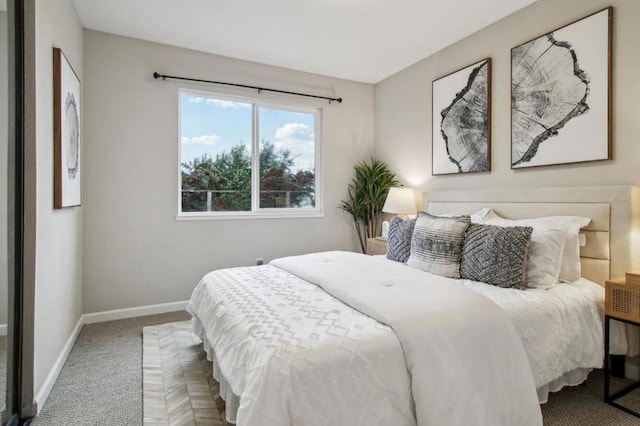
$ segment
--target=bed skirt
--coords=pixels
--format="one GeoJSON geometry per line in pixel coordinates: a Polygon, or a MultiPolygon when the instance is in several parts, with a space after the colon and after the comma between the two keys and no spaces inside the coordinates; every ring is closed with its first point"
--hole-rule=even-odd
{"type": "Polygon", "coordinates": [[[220,371],[217,359],[214,351],[207,338],[201,323],[196,317],[193,317],[191,321],[192,329],[195,335],[201,339],[208,360],[212,362],[214,379],[219,383],[220,396],[225,402],[225,420],[231,424],[235,424],[237,413],[239,406],[239,397],[234,394],[228,383],[220,371]]]}
{"type": "MultiPolygon", "coordinates": [[[[219,382],[220,396],[225,402],[225,416],[228,423],[235,424],[237,412],[239,407],[239,396],[235,394],[220,371],[215,353],[207,338],[201,323],[195,316],[191,321],[193,333],[201,339],[208,360],[212,362],[213,368],[213,377],[219,382]]],[[[556,392],[567,386],[575,386],[584,382],[587,378],[592,369],[583,368],[579,368],[566,373],[549,383],[537,389],[537,393],[540,404],[547,403],[549,393],[556,392]]]]}

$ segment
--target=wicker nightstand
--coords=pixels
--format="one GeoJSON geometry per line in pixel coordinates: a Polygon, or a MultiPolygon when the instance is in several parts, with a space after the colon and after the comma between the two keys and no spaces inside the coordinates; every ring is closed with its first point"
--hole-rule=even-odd
{"type": "Polygon", "coordinates": [[[371,255],[385,255],[387,248],[387,240],[379,238],[368,238],[367,243],[366,254],[371,255]]]}
{"type": "Polygon", "coordinates": [[[610,395],[610,376],[609,359],[610,321],[613,319],[637,326],[640,326],[640,275],[632,273],[626,275],[626,278],[621,278],[605,282],[605,336],[604,341],[605,349],[604,376],[604,401],[609,404],[640,418],[640,413],[623,406],[615,402],[615,400],[640,387],[640,382],[628,386],[612,395],[610,395]]]}

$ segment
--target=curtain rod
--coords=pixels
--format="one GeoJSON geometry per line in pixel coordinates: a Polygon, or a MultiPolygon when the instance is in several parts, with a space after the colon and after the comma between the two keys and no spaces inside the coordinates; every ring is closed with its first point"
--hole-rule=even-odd
{"type": "Polygon", "coordinates": [[[154,79],[162,78],[164,80],[169,79],[189,81],[196,82],[232,86],[256,90],[259,92],[266,91],[284,94],[314,98],[328,100],[330,103],[335,102],[342,103],[343,99],[341,98],[334,98],[288,91],[267,88],[255,86],[232,83],[200,79],[167,75],[161,74],[154,72],[153,75],[154,79]]]}

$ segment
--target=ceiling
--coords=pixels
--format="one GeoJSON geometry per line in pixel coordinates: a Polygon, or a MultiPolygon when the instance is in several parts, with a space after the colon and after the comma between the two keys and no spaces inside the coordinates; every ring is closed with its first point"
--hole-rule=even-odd
{"type": "Polygon", "coordinates": [[[212,53],[234,58],[367,83],[375,83],[500,19],[534,2],[536,0],[108,0],[73,0],[82,23],[85,28],[212,53]]]}

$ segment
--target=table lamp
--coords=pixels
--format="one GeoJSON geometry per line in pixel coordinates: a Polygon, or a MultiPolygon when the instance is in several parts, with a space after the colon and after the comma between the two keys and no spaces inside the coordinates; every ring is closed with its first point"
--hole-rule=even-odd
{"type": "MultiPolygon", "coordinates": [[[[382,209],[383,212],[393,214],[405,216],[412,215],[417,213],[415,194],[413,189],[402,186],[398,187],[392,187],[389,191],[386,200],[382,209]]],[[[389,223],[385,221],[382,227],[382,238],[387,239],[389,223]]]]}

